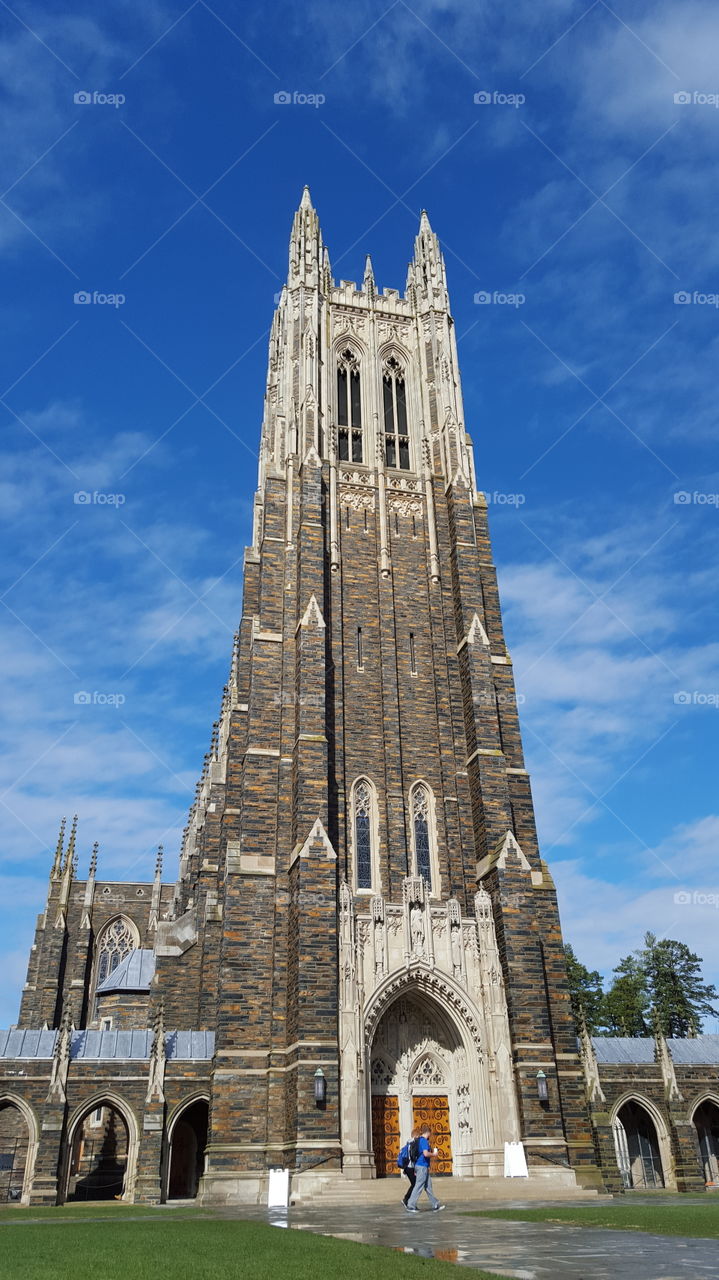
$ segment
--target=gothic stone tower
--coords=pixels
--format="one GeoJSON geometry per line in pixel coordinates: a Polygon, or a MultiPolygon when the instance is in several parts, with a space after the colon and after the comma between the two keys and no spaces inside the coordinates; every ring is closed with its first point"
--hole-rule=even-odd
{"type": "Polygon", "coordinates": [[[462,1175],[501,1174],[505,1140],[523,1139],[532,1176],[598,1183],[569,1003],[554,886],[538,847],[482,494],[477,487],[464,415],[443,256],[423,212],[404,293],[377,290],[369,258],[362,285],[334,283],[316,212],[306,188],[291,231],[288,278],[273,321],[252,547],[246,552],[243,614],[222,714],[186,834],[173,918],[158,925],[158,976],[170,1025],[196,1000],[193,1025],[217,1027],[204,1197],[212,1200],[258,1195],[269,1166],[289,1166],[307,1177],[334,1173],[367,1178],[389,1170],[402,1135],[420,1117],[429,1116],[442,1143],[442,1169],[462,1175]],[[547,1101],[537,1095],[540,1072],[546,1074],[547,1101]]]}

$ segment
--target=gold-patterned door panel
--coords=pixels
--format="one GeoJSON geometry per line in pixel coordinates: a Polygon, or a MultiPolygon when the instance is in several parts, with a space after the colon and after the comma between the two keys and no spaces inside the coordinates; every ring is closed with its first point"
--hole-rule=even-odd
{"type": "Polygon", "coordinates": [[[448,1097],[444,1095],[413,1096],[413,1125],[419,1128],[428,1124],[432,1132],[430,1138],[431,1145],[438,1148],[440,1154],[431,1161],[431,1171],[433,1175],[452,1175],[452,1162],[451,1139],[448,1097]]]}
{"type": "Polygon", "coordinates": [[[372,1095],[372,1134],[376,1173],[377,1177],[401,1175],[396,1163],[400,1148],[400,1131],[399,1098],[395,1096],[372,1095]]]}

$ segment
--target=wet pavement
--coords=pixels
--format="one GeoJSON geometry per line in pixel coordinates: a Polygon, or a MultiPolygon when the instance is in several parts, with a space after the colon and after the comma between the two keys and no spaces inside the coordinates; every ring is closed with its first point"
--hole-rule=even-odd
{"type": "MultiPolygon", "coordinates": [[[[283,1227],[306,1230],[351,1241],[382,1246],[526,1280],[705,1280],[719,1277],[719,1245],[718,1240],[660,1236],[631,1232],[463,1216],[477,1208],[476,1204],[451,1203],[443,1212],[422,1211],[419,1215],[408,1215],[399,1202],[395,1206],[297,1206],[285,1211],[251,1210],[242,1214],[283,1227]]],[[[482,1209],[524,1207],[520,1201],[482,1204],[482,1209]]],[[[556,1205],[558,1210],[567,1207],[566,1201],[556,1205]]]]}

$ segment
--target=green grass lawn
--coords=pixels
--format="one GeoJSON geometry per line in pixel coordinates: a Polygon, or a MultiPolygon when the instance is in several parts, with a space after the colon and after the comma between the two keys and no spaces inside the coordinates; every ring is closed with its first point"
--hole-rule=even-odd
{"type": "Polygon", "coordinates": [[[572,1207],[537,1208],[479,1211],[467,1216],[600,1228],[640,1231],[663,1235],[712,1238],[719,1238],[719,1197],[714,1201],[709,1201],[705,1204],[633,1204],[629,1202],[607,1205],[572,1207]]]}
{"type": "MultiPolygon", "coordinates": [[[[98,1276],[125,1275],[130,1280],[218,1280],[242,1276],[252,1280],[337,1280],[392,1280],[457,1280],[457,1268],[450,1262],[427,1260],[384,1248],[356,1244],[295,1230],[290,1230],[244,1221],[173,1218],[172,1213],[158,1214],[153,1221],[128,1219],[134,1207],[127,1206],[128,1220],[122,1221],[119,1213],[90,1223],[76,1222],[64,1217],[65,1209],[55,1210],[55,1215],[63,1214],[64,1222],[31,1222],[32,1209],[25,1217],[3,1214],[0,1220],[0,1252],[2,1275],[15,1280],[96,1280],[98,1276]]],[[[472,1272],[478,1280],[501,1280],[483,1271],[472,1272]]]]}

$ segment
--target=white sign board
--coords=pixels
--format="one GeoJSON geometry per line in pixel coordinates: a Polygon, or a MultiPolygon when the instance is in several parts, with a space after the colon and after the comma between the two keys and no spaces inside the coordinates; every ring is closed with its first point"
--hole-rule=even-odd
{"type": "Polygon", "coordinates": [[[271,1168],[269,1172],[268,1203],[268,1208],[287,1208],[289,1199],[289,1169],[283,1168],[271,1168]]]}
{"type": "Polygon", "coordinates": [[[504,1177],[528,1177],[528,1172],[525,1151],[522,1143],[518,1141],[505,1142],[504,1151],[504,1177]]]}

